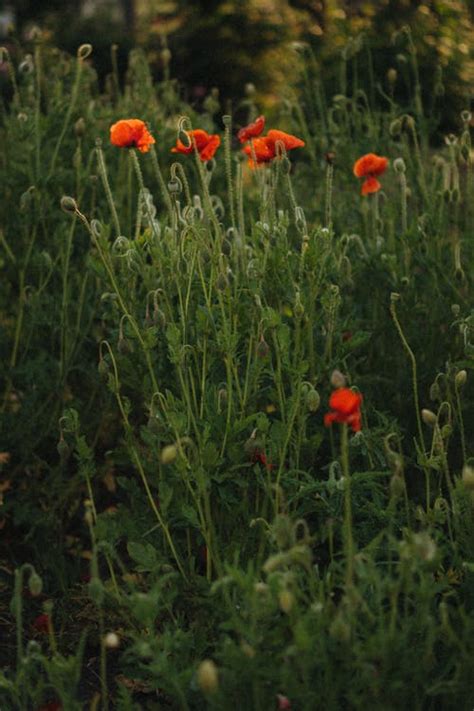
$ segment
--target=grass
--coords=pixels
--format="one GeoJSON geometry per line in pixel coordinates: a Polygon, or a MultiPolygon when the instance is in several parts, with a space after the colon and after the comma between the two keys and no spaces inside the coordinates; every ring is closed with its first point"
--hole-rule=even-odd
{"type": "Polygon", "coordinates": [[[345,94],[324,96],[309,67],[299,93],[279,107],[266,124],[304,138],[306,145],[251,172],[236,140],[236,129],[258,115],[252,94],[222,117],[215,98],[201,115],[183,103],[174,81],[152,82],[144,56],[134,50],[123,87],[115,76],[100,94],[86,44],[72,60],[38,39],[26,59],[3,54],[12,84],[11,98],[1,107],[2,173],[0,318],[2,527],[6,548],[1,567],[0,608],[6,631],[0,682],[1,709],[38,709],[57,702],[65,709],[172,709],[279,708],[472,709],[474,527],[472,451],[472,230],[474,222],[470,113],[466,110],[447,139],[436,132],[443,113],[425,112],[415,73],[412,97],[404,107],[345,84],[345,94]],[[363,394],[361,430],[354,433],[347,424],[323,426],[332,390],[343,385],[363,394]],[[133,116],[146,120],[157,144],[148,154],[109,145],[109,128],[115,121],[133,116]],[[194,155],[172,155],[170,149],[190,126],[221,134],[222,143],[214,159],[204,164],[194,155]],[[390,159],[379,192],[363,197],[352,167],[356,159],[371,151],[390,159]]]}

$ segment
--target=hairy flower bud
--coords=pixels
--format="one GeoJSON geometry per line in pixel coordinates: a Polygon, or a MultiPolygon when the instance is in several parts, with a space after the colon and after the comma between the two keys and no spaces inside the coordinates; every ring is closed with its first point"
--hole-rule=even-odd
{"type": "Polygon", "coordinates": [[[206,695],[215,693],[217,691],[219,684],[218,671],[217,667],[213,661],[209,659],[205,659],[200,664],[197,670],[197,682],[200,689],[206,695]]]}
{"type": "Polygon", "coordinates": [[[455,384],[456,388],[460,389],[466,384],[467,378],[467,371],[463,369],[463,370],[458,371],[455,376],[455,384]]]}
{"type": "Polygon", "coordinates": [[[175,444],[167,445],[161,450],[160,460],[162,464],[169,464],[175,461],[177,456],[178,452],[177,448],[175,444]]]}
{"type": "Polygon", "coordinates": [[[78,207],[75,199],[69,196],[62,196],[60,203],[61,209],[65,212],[70,213],[74,213],[77,211],[78,207]]]}
{"type": "Polygon", "coordinates": [[[434,427],[437,423],[437,417],[434,412],[428,409],[422,409],[421,412],[422,419],[425,424],[431,427],[434,427]]]}
{"type": "Polygon", "coordinates": [[[333,388],[337,389],[346,387],[346,378],[340,371],[336,369],[331,374],[330,382],[333,388]]]}

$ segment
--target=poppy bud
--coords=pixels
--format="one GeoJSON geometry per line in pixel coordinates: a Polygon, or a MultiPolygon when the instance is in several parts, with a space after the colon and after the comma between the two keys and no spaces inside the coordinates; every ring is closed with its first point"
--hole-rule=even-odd
{"type": "Polygon", "coordinates": [[[246,96],[250,97],[251,96],[255,95],[256,91],[256,88],[254,84],[250,82],[248,82],[247,84],[246,82],[244,89],[246,96]]]}
{"type": "Polygon", "coordinates": [[[316,412],[319,408],[321,399],[319,394],[315,388],[311,388],[308,392],[306,396],[306,404],[310,412],[316,412]]]}
{"type": "Polygon", "coordinates": [[[293,608],[294,602],[294,596],[290,590],[284,590],[279,593],[278,598],[280,608],[285,614],[289,614],[293,608]]]}
{"type": "Polygon", "coordinates": [[[465,384],[467,380],[467,371],[463,369],[456,373],[455,380],[455,384],[456,388],[461,389],[465,384]]]}
{"type": "Polygon", "coordinates": [[[33,597],[37,597],[41,594],[43,586],[42,580],[40,576],[35,571],[30,575],[29,582],[29,591],[33,597]]]}
{"type": "Polygon", "coordinates": [[[240,645],[241,649],[245,656],[249,658],[254,658],[256,653],[254,648],[249,644],[245,641],[242,641],[240,645]]]}
{"type": "Polygon", "coordinates": [[[66,461],[69,456],[70,452],[70,448],[62,436],[57,446],[57,451],[60,457],[61,462],[62,462],[66,461]]]}
{"type": "Polygon", "coordinates": [[[467,162],[469,161],[470,153],[469,146],[465,144],[463,144],[460,149],[461,155],[464,161],[467,162]]]}
{"type": "Polygon", "coordinates": [[[462,480],[465,487],[470,490],[474,490],[474,468],[468,465],[464,465],[462,472],[462,480]]]}
{"type": "Polygon", "coordinates": [[[110,632],[105,635],[104,641],[104,645],[106,648],[113,649],[117,649],[120,645],[120,640],[119,636],[115,633],[114,632],[110,632]]]}
{"type": "Polygon", "coordinates": [[[78,59],[83,60],[87,59],[91,54],[93,50],[93,48],[91,44],[85,43],[87,44],[84,44],[80,45],[77,51],[77,55],[78,59]]]}
{"type": "Polygon", "coordinates": [[[98,577],[93,577],[88,585],[88,589],[89,595],[94,602],[98,605],[102,603],[104,595],[104,590],[103,585],[101,581],[98,577]]]}
{"type": "Polygon", "coordinates": [[[395,473],[391,478],[390,483],[390,491],[392,496],[397,499],[403,494],[405,487],[404,482],[402,477],[395,473]]]}
{"type": "Polygon", "coordinates": [[[255,583],[254,588],[255,592],[259,594],[263,594],[267,593],[268,589],[268,585],[260,581],[260,582],[255,583]]]}
{"type": "Polygon", "coordinates": [[[75,122],[74,126],[74,130],[76,137],[81,138],[85,133],[86,128],[86,124],[84,119],[85,118],[81,117],[75,122]]]}
{"type": "Polygon", "coordinates": [[[333,388],[337,389],[346,387],[346,378],[340,371],[336,369],[331,374],[330,382],[333,388]]]}
{"type": "Polygon", "coordinates": [[[205,658],[200,664],[197,670],[197,682],[200,689],[206,694],[213,694],[218,688],[219,683],[217,667],[213,661],[205,658]]]}
{"type": "Polygon", "coordinates": [[[336,154],[334,151],[328,151],[325,155],[325,159],[327,164],[330,166],[332,166],[333,165],[335,160],[336,154]]]}
{"type": "Polygon", "coordinates": [[[422,419],[425,424],[431,427],[434,427],[437,423],[437,416],[431,410],[427,409],[422,409],[421,412],[422,419]]]}
{"type": "Polygon", "coordinates": [[[389,127],[389,132],[392,137],[396,137],[400,135],[402,128],[402,123],[400,119],[394,119],[396,120],[392,121],[389,127]]]}
{"type": "Polygon", "coordinates": [[[107,376],[109,372],[109,367],[105,359],[104,358],[100,358],[98,366],[98,370],[99,374],[103,377],[107,376]]]}
{"type": "Polygon", "coordinates": [[[389,84],[394,85],[397,79],[398,75],[397,70],[394,68],[390,68],[387,72],[387,80],[389,84]]]}
{"type": "Polygon", "coordinates": [[[71,213],[75,213],[78,209],[76,201],[72,197],[68,196],[62,196],[60,203],[61,208],[64,212],[71,213]]]}
{"type": "Polygon", "coordinates": [[[430,398],[432,401],[436,401],[441,399],[441,394],[439,386],[439,384],[435,381],[430,387],[429,394],[430,392],[430,398]]]}
{"type": "Polygon", "coordinates": [[[123,355],[129,354],[129,353],[133,352],[133,349],[129,341],[129,340],[122,336],[118,338],[117,350],[123,355]]]}
{"type": "Polygon", "coordinates": [[[177,456],[178,452],[176,445],[172,444],[173,445],[167,445],[163,448],[161,452],[160,459],[161,463],[165,465],[174,462],[177,456]]]}
{"type": "Polygon", "coordinates": [[[390,297],[390,299],[391,303],[395,303],[401,299],[400,294],[396,292],[391,292],[390,297]]]}
{"type": "Polygon", "coordinates": [[[269,354],[270,350],[268,343],[265,340],[263,335],[261,335],[260,340],[257,346],[256,353],[257,357],[261,358],[262,359],[266,358],[269,354]]]}
{"type": "Polygon", "coordinates": [[[172,55],[170,50],[166,46],[161,52],[161,59],[163,63],[164,66],[168,66],[171,60],[172,55]]]}
{"type": "Polygon", "coordinates": [[[216,280],[216,288],[220,291],[224,291],[228,288],[229,284],[228,280],[226,276],[226,275],[221,272],[218,276],[216,280]]]}
{"type": "Polygon", "coordinates": [[[451,306],[451,310],[454,317],[455,318],[457,319],[459,317],[460,313],[460,308],[459,304],[452,304],[451,306]]]}
{"type": "Polygon", "coordinates": [[[393,165],[395,172],[400,174],[406,172],[406,166],[404,161],[403,158],[399,157],[394,160],[393,165]]]}

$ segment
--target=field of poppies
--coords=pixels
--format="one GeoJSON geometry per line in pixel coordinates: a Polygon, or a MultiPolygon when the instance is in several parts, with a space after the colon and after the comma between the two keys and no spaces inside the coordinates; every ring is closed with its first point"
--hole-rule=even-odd
{"type": "Polygon", "coordinates": [[[367,708],[375,711],[472,709],[474,705],[474,322],[472,280],[474,257],[474,161],[469,97],[450,134],[439,130],[445,117],[439,72],[432,75],[437,87],[420,86],[415,44],[405,28],[396,48],[407,60],[384,77],[357,75],[357,56],[342,52],[339,93],[329,93],[304,44],[293,49],[300,70],[289,95],[265,112],[254,86],[223,108],[214,90],[198,109],[187,104],[168,71],[154,83],[142,51],[131,52],[125,81],[114,72],[99,89],[90,45],[81,45],[73,58],[49,46],[38,33],[28,48],[0,49],[9,92],[1,106],[0,297],[0,526],[3,543],[0,565],[0,710],[279,709],[335,711],[367,708]],[[408,102],[397,104],[399,82],[408,102]]]}

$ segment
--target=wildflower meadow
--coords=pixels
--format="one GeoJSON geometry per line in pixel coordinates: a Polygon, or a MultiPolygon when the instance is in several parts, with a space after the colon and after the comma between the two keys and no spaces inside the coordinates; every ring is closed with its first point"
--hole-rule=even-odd
{"type": "Polygon", "coordinates": [[[291,709],[295,711],[425,711],[474,709],[474,162],[470,97],[447,131],[440,72],[422,85],[411,30],[405,26],[393,40],[393,66],[386,75],[358,71],[359,52],[370,58],[370,45],[340,55],[339,87],[327,87],[306,44],[292,45],[295,69],[286,94],[267,107],[253,84],[230,103],[211,91],[199,107],[190,104],[169,70],[170,50],[163,50],[164,71],[156,81],[141,49],[131,50],[124,78],[115,71],[100,83],[94,70],[94,47],[82,43],[74,57],[54,48],[39,31],[25,47],[1,48],[1,66],[7,87],[0,113],[0,536],[0,711],[291,709]]]}

